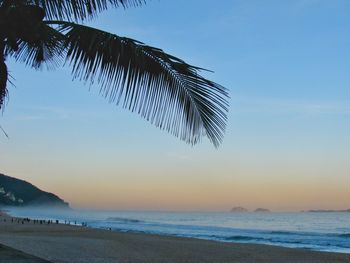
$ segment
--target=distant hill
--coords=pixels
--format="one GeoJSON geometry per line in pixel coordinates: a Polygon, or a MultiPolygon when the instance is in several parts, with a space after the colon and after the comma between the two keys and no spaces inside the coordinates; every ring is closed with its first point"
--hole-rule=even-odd
{"type": "Polygon", "coordinates": [[[241,207],[234,207],[229,211],[234,212],[247,212],[249,211],[245,208],[241,207]]]}
{"type": "Polygon", "coordinates": [[[253,211],[255,212],[266,212],[264,213],[272,212],[268,209],[264,208],[258,208],[253,211]]]}
{"type": "Polygon", "coordinates": [[[343,213],[344,212],[350,212],[350,209],[346,209],[348,210],[315,210],[301,211],[304,212],[319,213],[334,213],[339,212],[343,213]]]}
{"type": "Polygon", "coordinates": [[[56,208],[69,208],[69,204],[54,194],[47,192],[43,191],[31,184],[23,180],[18,179],[1,174],[0,175],[0,206],[48,206],[56,208]]]}

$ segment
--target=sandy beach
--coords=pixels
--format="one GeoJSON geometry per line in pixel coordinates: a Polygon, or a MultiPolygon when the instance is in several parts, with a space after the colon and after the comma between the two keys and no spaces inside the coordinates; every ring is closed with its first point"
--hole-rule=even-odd
{"type": "Polygon", "coordinates": [[[50,263],[50,261],[44,260],[34,256],[25,253],[15,249],[5,246],[0,244],[0,262],[3,263],[14,263],[12,262],[19,263],[50,263]]]}
{"type": "Polygon", "coordinates": [[[143,262],[147,263],[184,262],[212,262],[223,263],[227,262],[244,263],[263,262],[270,263],[293,263],[312,263],[343,263],[350,262],[350,254],[316,252],[304,250],[262,245],[225,243],[187,238],[170,237],[135,233],[125,233],[60,224],[43,224],[24,221],[22,225],[22,220],[12,222],[11,217],[5,214],[0,215],[0,250],[1,262],[41,262],[92,263],[118,262],[122,263],[143,262]]]}

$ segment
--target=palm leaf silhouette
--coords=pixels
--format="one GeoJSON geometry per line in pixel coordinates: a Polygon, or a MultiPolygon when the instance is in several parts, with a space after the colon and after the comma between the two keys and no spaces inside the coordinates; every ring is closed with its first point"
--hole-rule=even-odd
{"type": "Polygon", "coordinates": [[[38,68],[45,64],[50,67],[56,67],[62,61],[66,61],[71,65],[74,78],[99,84],[101,94],[109,100],[139,114],[156,126],[169,132],[184,141],[193,145],[200,141],[203,135],[207,136],[216,148],[223,139],[227,119],[228,101],[228,94],[226,89],[220,85],[204,78],[199,74],[203,69],[188,64],[184,61],[161,50],[138,41],[76,23],[92,17],[110,6],[121,6],[125,7],[139,5],[145,2],[140,0],[103,0],[83,1],[73,0],[69,1],[57,0],[18,0],[9,5],[7,1],[2,1],[0,16],[5,17],[4,22],[10,30],[0,32],[3,36],[3,60],[0,60],[0,109],[7,94],[6,84],[7,80],[7,70],[4,57],[10,56],[34,68],[38,68]],[[20,18],[19,21],[14,21],[13,17],[20,18]],[[51,19],[68,19],[66,21],[51,19]],[[46,16],[49,20],[42,19],[46,16]]]}
{"type": "Polygon", "coordinates": [[[46,14],[48,19],[63,19],[79,21],[94,17],[100,12],[106,10],[110,7],[122,7],[126,8],[132,6],[138,6],[146,2],[143,0],[88,0],[90,1],[82,0],[32,0],[26,2],[42,7],[46,14]]]}

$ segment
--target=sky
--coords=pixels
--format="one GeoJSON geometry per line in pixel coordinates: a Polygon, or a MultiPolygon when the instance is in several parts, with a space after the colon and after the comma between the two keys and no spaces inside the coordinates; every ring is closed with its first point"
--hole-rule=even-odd
{"type": "Polygon", "coordinates": [[[108,102],[98,95],[98,88],[72,79],[69,65],[53,70],[37,71],[8,59],[13,85],[9,85],[10,99],[0,119],[0,123],[11,138],[0,136],[0,172],[29,181],[44,190],[54,192],[76,208],[135,210],[228,211],[231,207],[242,206],[251,209],[263,207],[276,211],[297,211],[307,209],[350,209],[350,164],[349,160],[350,152],[350,0],[265,0],[248,0],[194,1],[180,0],[174,1],[154,0],[139,8],[108,10],[88,24],[119,35],[133,38],[177,56],[192,64],[215,71],[204,73],[206,77],[228,88],[231,98],[228,124],[224,140],[219,149],[215,149],[205,137],[200,144],[192,147],[147,122],[137,115],[108,102]]]}

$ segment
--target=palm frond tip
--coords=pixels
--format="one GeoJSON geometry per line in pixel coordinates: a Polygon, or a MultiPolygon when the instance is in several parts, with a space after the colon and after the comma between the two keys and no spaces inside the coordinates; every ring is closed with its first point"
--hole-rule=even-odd
{"type": "Polygon", "coordinates": [[[80,21],[89,18],[94,17],[100,12],[112,7],[122,7],[126,8],[132,6],[138,6],[144,4],[146,0],[81,0],[28,0],[33,4],[37,5],[43,8],[45,12],[48,19],[65,19],[71,21],[80,21]]]}

